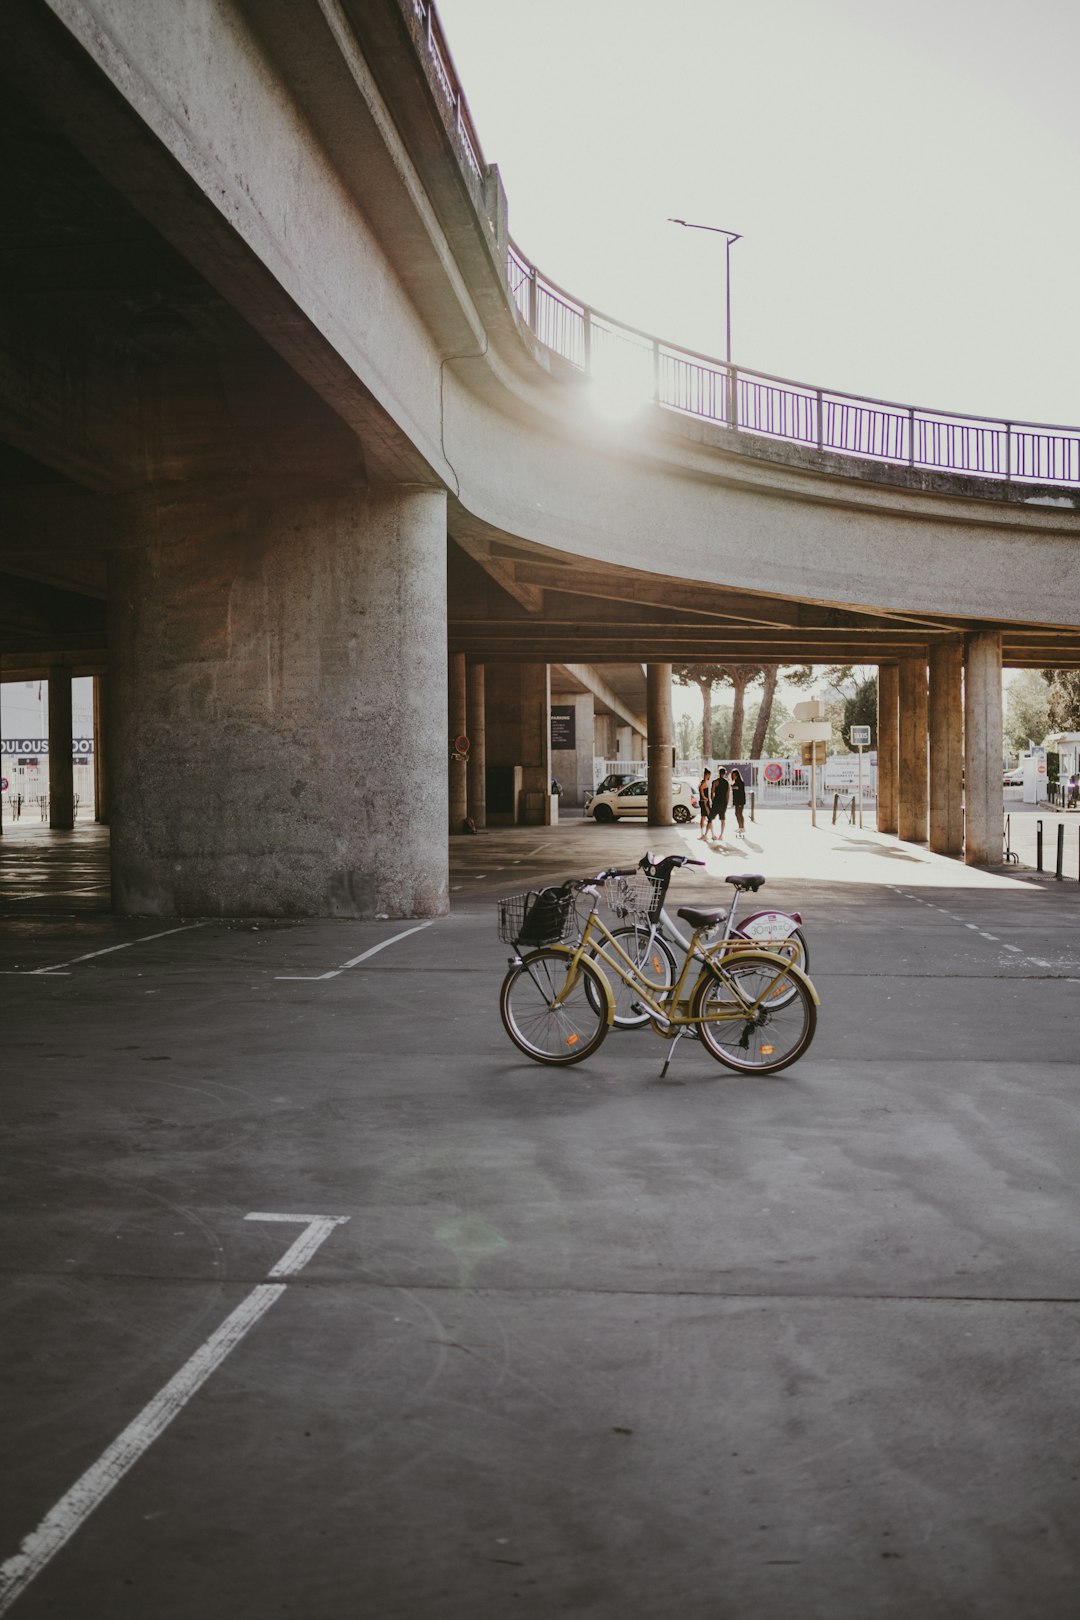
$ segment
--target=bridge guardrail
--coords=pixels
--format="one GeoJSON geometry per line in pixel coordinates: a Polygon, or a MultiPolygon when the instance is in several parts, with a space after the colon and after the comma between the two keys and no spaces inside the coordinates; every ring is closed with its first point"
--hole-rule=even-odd
{"type": "MultiPolygon", "coordinates": [[[[508,292],[523,322],[541,343],[590,377],[610,371],[619,384],[642,382],[641,396],[666,409],[715,423],[747,437],[802,445],[813,450],[911,468],[967,475],[1013,484],[1080,485],[1080,428],[983,417],[891,402],[798,382],[707,357],[632,327],[588,306],[550,280],[511,242],[508,247],[505,271],[508,292]]],[[[434,5],[428,0],[407,0],[421,25],[430,61],[429,79],[452,108],[465,155],[476,176],[482,178],[487,166],[434,5]]]]}

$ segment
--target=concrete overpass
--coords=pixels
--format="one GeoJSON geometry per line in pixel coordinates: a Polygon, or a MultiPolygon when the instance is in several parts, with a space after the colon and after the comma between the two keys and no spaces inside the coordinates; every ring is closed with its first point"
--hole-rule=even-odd
{"type": "Polygon", "coordinates": [[[520,769],[524,794],[547,790],[552,668],[640,722],[641,709],[604,674],[609,665],[648,664],[650,751],[665,748],[664,672],[671,659],[856,661],[881,664],[882,826],[978,863],[1000,856],[1000,665],[1080,664],[1080,494],[1074,433],[941,417],[734,372],[621,329],[552,288],[512,247],[499,173],[485,161],[433,12],[419,0],[14,0],[5,13],[4,361],[0,401],[0,655],[4,674],[49,672],[62,731],[65,671],[93,670],[105,681],[114,905],[148,913],[431,915],[447,907],[447,828],[483,796],[477,760],[446,763],[458,727],[483,740],[487,763],[520,769]],[[628,422],[605,422],[590,405],[589,372],[621,344],[655,357],[653,398],[628,422]]]}

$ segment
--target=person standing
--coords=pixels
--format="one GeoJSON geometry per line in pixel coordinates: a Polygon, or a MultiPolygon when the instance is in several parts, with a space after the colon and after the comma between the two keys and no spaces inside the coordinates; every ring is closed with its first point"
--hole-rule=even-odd
{"type": "Polygon", "coordinates": [[[746,799],[746,788],[739,769],[733,767],[730,778],[731,804],[737,823],[738,835],[745,837],[745,829],[744,814],[746,799]]]}
{"type": "Polygon", "coordinates": [[[712,821],[711,798],[712,794],[711,773],[710,768],[705,768],[701,779],[697,787],[700,815],[700,841],[707,841],[711,835],[712,821]]]}
{"type": "Polygon", "coordinates": [[[719,830],[715,841],[722,843],[724,839],[726,816],[730,792],[730,786],[726,769],[719,766],[713,786],[711,805],[711,819],[719,822],[719,830]]]}

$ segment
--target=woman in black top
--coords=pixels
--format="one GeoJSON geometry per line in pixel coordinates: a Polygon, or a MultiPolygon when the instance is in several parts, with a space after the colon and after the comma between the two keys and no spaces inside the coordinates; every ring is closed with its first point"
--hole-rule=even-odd
{"type": "Polygon", "coordinates": [[[737,822],[739,835],[745,836],[744,811],[746,800],[746,788],[738,768],[733,768],[730,779],[731,787],[731,803],[737,822]]]}
{"type": "Polygon", "coordinates": [[[717,841],[723,842],[730,787],[725,767],[719,767],[717,773],[713,787],[711,807],[712,811],[712,816],[719,824],[719,831],[717,837],[717,841]]]}
{"type": "Polygon", "coordinates": [[[701,779],[698,785],[698,793],[700,816],[701,840],[707,841],[711,833],[712,825],[711,795],[712,791],[711,772],[709,768],[705,768],[701,779]]]}

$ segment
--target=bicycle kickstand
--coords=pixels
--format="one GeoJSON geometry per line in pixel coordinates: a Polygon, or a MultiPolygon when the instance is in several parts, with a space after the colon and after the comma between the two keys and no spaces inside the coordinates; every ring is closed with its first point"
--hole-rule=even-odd
{"type": "Polygon", "coordinates": [[[664,1063],[662,1068],[660,1077],[662,1081],[666,1076],[668,1069],[675,1054],[675,1050],[680,1041],[688,1031],[680,1029],[673,1037],[669,1044],[669,1049],[664,1063]]]}

